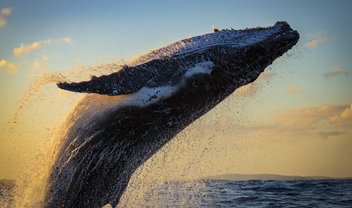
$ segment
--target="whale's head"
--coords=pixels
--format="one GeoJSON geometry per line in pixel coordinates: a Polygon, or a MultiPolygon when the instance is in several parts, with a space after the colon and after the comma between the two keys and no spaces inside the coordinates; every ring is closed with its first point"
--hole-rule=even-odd
{"type": "MultiPolygon", "coordinates": [[[[162,49],[158,53],[166,54],[166,56],[182,59],[191,62],[190,60],[196,60],[196,62],[201,62],[212,63],[212,72],[214,76],[223,77],[221,85],[232,84],[236,87],[247,84],[255,80],[265,68],[267,66],[294,46],[299,41],[299,33],[291,28],[289,24],[285,22],[278,22],[274,25],[269,27],[262,27],[240,30],[227,29],[217,30],[212,33],[183,40],[175,43],[169,46],[168,50],[162,49]]],[[[231,87],[227,86],[232,91],[231,87]]]]}
{"type": "MultiPolygon", "coordinates": [[[[157,97],[156,92],[159,92],[159,88],[167,89],[166,97],[170,95],[184,83],[184,80],[191,79],[195,79],[200,74],[212,77],[218,81],[212,87],[226,87],[225,91],[230,93],[240,86],[247,84],[255,80],[263,70],[277,58],[293,47],[297,42],[299,38],[298,32],[294,30],[285,22],[278,22],[274,25],[269,27],[262,27],[240,30],[227,29],[221,30],[217,30],[211,33],[182,40],[152,51],[140,57],[137,64],[124,67],[123,69],[112,74],[99,77],[93,77],[91,80],[77,83],[71,83],[63,82],[57,84],[61,88],[70,91],[111,95],[133,94],[138,92],[151,94],[150,98],[157,97]],[[155,89],[150,92],[150,88],[155,89]]],[[[154,100],[147,98],[142,98],[148,100],[154,100]]]]}

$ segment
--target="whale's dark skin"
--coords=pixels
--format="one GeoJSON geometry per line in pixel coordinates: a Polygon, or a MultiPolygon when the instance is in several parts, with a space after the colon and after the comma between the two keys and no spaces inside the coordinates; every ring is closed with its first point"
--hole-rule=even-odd
{"type": "MultiPolygon", "coordinates": [[[[102,77],[94,78],[90,81],[78,83],[58,83],[59,87],[68,90],[78,92],[99,93],[88,95],[81,103],[72,119],[72,124],[67,133],[53,168],[49,183],[49,189],[45,201],[45,207],[100,207],[108,203],[114,206],[118,203],[134,171],[176,135],[191,123],[206,113],[231,94],[238,88],[256,80],[260,73],[277,58],[293,47],[299,39],[299,34],[295,31],[285,22],[278,22],[274,27],[278,27],[278,32],[258,42],[241,47],[232,47],[225,44],[211,46],[203,50],[181,55],[177,54],[173,56],[151,60],[133,67],[127,67],[121,71],[102,77]],[[210,74],[204,73],[195,74],[187,79],[177,92],[165,98],[144,106],[128,105],[108,109],[99,115],[86,116],[88,106],[98,100],[104,104],[110,100],[125,100],[124,95],[136,92],[143,87],[152,87],[161,86],[166,83],[171,84],[179,82],[187,67],[197,63],[201,60],[210,61],[214,64],[210,74]]],[[[259,28],[250,30],[266,30],[267,28],[259,28]]]]}

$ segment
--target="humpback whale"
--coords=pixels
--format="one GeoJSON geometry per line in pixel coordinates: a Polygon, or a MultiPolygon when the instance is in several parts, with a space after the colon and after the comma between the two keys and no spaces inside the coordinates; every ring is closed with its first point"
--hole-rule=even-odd
{"type": "Polygon", "coordinates": [[[44,203],[44,207],[101,207],[108,203],[113,206],[117,205],[134,171],[176,135],[191,123],[206,113],[235,91],[239,87],[255,81],[262,71],[276,59],[293,47],[299,39],[299,33],[291,28],[287,22],[278,22],[273,26],[239,30],[227,29],[178,41],[167,46],[150,52],[140,57],[138,64],[121,67],[122,69],[109,75],[91,78],[91,80],[74,83],[61,82],[57,84],[60,89],[88,94],[78,105],[70,120],[70,126],[65,134],[48,182],[48,189],[44,203]]]}

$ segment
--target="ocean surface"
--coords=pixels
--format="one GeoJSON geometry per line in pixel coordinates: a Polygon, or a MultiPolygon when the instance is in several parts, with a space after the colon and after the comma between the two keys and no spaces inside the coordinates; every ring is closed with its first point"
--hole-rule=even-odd
{"type": "MultiPolygon", "coordinates": [[[[352,207],[352,180],[295,180],[285,181],[269,180],[263,181],[259,180],[243,181],[230,181],[208,180],[209,181],[186,182],[178,182],[166,183],[155,188],[152,192],[147,192],[143,200],[127,203],[127,206],[134,207],[253,207],[257,208],[262,207],[271,207],[269,208],[281,207],[352,207]]],[[[0,183],[0,207],[14,207],[7,202],[13,202],[7,198],[11,196],[9,193],[10,186],[0,183]]]]}
{"type": "Polygon", "coordinates": [[[212,180],[198,183],[194,191],[194,186],[187,184],[189,190],[187,190],[184,183],[176,183],[166,184],[162,186],[157,194],[144,204],[138,204],[145,207],[237,207],[253,207],[257,208],[261,207],[276,208],[283,207],[287,208],[292,207],[352,207],[352,180],[293,180],[287,181],[269,180],[263,181],[259,180],[243,181],[218,181],[212,180]]]}

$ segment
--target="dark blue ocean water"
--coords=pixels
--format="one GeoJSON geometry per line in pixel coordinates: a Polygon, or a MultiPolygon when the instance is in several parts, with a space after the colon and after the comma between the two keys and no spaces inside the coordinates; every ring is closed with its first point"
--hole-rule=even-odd
{"type": "Polygon", "coordinates": [[[258,180],[248,181],[212,181],[199,182],[195,189],[192,185],[181,183],[170,183],[162,186],[157,194],[142,206],[149,206],[153,207],[158,204],[161,207],[251,207],[255,208],[262,207],[274,208],[283,207],[287,208],[292,207],[352,207],[352,180],[301,180],[279,181],[262,181],[258,180]]]}
{"type": "MultiPolygon", "coordinates": [[[[220,207],[259,208],[263,207],[274,208],[285,207],[283,208],[298,207],[339,207],[352,207],[352,180],[301,180],[279,181],[262,181],[258,180],[248,181],[224,181],[208,180],[210,181],[184,182],[178,182],[166,183],[160,186],[148,196],[148,190],[143,201],[127,203],[128,207],[220,207]]],[[[10,186],[0,183],[0,207],[12,207],[10,196],[10,186]]]]}

